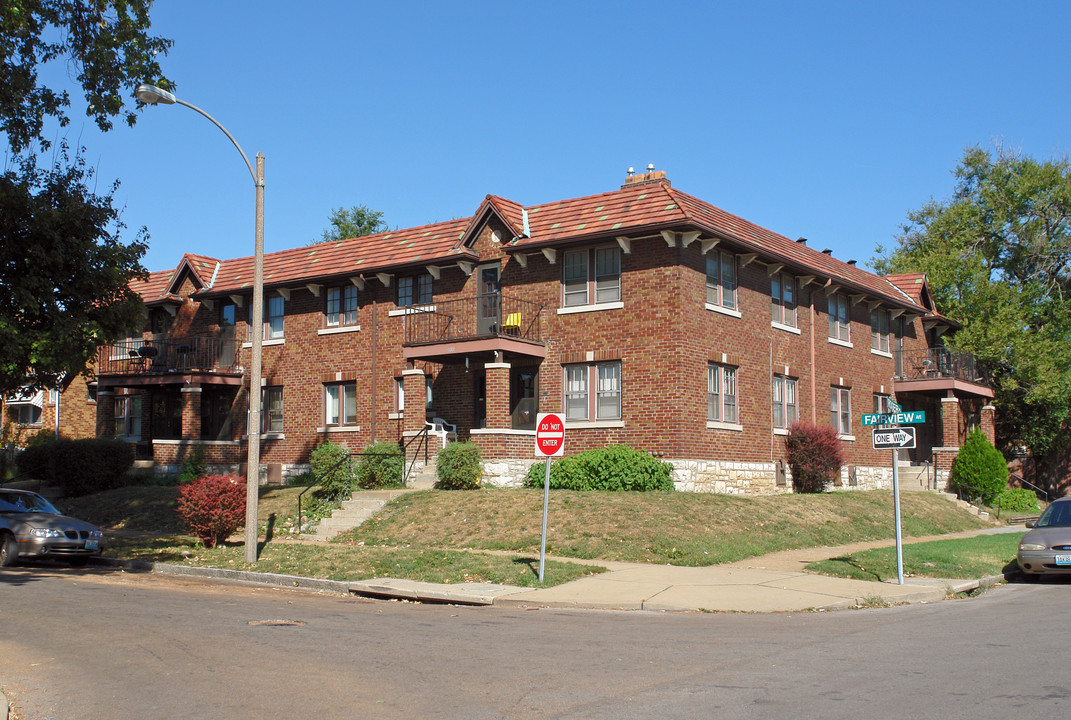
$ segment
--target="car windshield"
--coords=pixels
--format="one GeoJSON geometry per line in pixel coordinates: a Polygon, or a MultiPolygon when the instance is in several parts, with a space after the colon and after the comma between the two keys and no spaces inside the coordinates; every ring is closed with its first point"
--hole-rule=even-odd
{"type": "Polygon", "coordinates": [[[1051,505],[1044,511],[1037,522],[1036,527],[1067,527],[1071,526],[1071,503],[1067,502],[1058,502],[1051,505]]]}
{"type": "Polygon", "coordinates": [[[44,498],[33,493],[9,492],[0,491],[0,511],[13,512],[41,512],[59,515],[61,513],[44,498]]]}

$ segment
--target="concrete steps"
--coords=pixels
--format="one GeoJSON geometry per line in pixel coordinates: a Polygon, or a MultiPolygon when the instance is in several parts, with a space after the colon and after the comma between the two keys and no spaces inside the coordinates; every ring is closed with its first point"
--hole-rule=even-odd
{"type": "Polygon", "coordinates": [[[977,507],[969,503],[958,498],[955,493],[939,492],[940,495],[948,499],[958,506],[969,511],[978,516],[984,519],[988,519],[990,516],[988,511],[984,511],[977,507]]]}
{"type": "Polygon", "coordinates": [[[357,527],[380,511],[388,502],[409,492],[413,492],[412,488],[386,490],[364,490],[354,492],[349,500],[342,501],[342,507],[332,512],[331,516],[321,520],[312,533],[304,535],[306,539],[327,541],[341,532],[357,527]]]}

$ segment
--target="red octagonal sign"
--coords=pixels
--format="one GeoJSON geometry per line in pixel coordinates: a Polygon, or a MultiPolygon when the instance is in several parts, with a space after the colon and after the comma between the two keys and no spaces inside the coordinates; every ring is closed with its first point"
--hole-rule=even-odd
{"type": "Polygon", "coordinates": [[[536,456],[552,457],[563,456],[565,443],[564,424],[561,415],[554,413],[539,413],[537,417],[536,430],[536,456]]]}

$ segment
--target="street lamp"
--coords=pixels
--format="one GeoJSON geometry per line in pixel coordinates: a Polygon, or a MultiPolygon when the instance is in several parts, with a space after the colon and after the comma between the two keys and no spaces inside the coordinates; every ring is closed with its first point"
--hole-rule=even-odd
{"type": "Polygon", "coordinates": [[[172,93],[149,84],[139,84],[134,93],[145,104],[180,104],[198,112],[219,128],[232,142],[244,160],[255,184],[256,194],[254,276],[252,308],[252,354],[249,399],[246,515],[245,522],[245,560],[252,563],[257,561],[258,491],[259,487],[261,392],[263,321],[263,209],[264,187],[264,153],[257,153],[255,170],[240,146],[231,134],[208,113],[196,106],[179,99],[172,93]]]}

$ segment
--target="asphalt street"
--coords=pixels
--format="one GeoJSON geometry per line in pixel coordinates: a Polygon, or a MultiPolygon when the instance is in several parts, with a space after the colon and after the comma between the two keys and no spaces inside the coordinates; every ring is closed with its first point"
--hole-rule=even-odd
{"type": "Polygon", "coordinates": [[[1059,717],[1071,707],[1066,664],[1070,633],[1061,622],[1071,583],[1000,586],[977,598],[872,610],[767,614],[532,610],[425,605],[220,585],[109,570],[35,566],[0,572],[0,682],[24,720],[79,717],[112,719],[313,717],[320,718],[806,718],[1005,717],[1025,713],[1059,717]]]}

